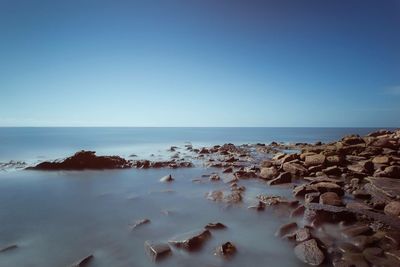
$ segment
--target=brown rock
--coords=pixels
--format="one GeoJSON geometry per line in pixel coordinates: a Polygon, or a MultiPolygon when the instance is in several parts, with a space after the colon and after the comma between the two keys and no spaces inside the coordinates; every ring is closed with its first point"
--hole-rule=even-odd
{"type": "Polygon", "coordinates": [[[300,164],[291,162],[287,162],[283,164],[283,170],[290,173],[295,176],[303,176],[307,175],[308,171],[307,169],[300,164]]]}
{"type": "Polygon", "coordinates": [[[296,256],[303,262],[310,265],[315,266],[322,264],[325,258],[324,254],[318,246],[318,245],[315,239],[311,239],[309,240],[301,243],[295,247],[294,251],[296,256]]]}
{"type": "Polygon", "coordinates": [[[391,160],[391,158],[387,156],[377,156],[373,158],[372,161],[375,164],[389,164],[391,160]]]}
{"type": "Polygon", "coordinates": [[[290,222],[292,223],[288,223],[281,226],[275,234],[277,236],[282,237],[291,233],[294,233],[298,226],[296,222],[290,222]]]}
{"type": "Polygon", "coordinates": [[[227,242],[217,247],[215,255],[220,255],[225,257],[229,257],[233,256],[236,252],[237,250],[235,246],[230,242],[227,242]]]}
{"type": "Polygon", "coordinates": [[[88,266],[89,263],[93,260],[94,256],[93,255],[89,255],[85,257],[72,264],[71,267],[83,267],[88,266]]]}
{"type": "Polygon", "coordinates": [[[301,228],[296,231],[296,242],[303,242],[311,238],[311,234],[309,229],[307,228],[301,228]]]}
{"type": "Polygon", "coordinates": [[[367,225],[360,224],[362,225],[354,225],[346,228],[342,230],[342,234],[344,237],[349,238],[357,236],[363,234],[370,234],[372,229],[367,225]]]}
{"type": "Polygon", "coordinates": [[[284,173],[280,173],[278,177],[274,179],[269,181],[268,184],[270,185],[274,185],[286,183],[290,183],[291,181],[291,173],[287,172],[282,172],[284,173]]]}
{"type": "Polygon", "coordinates": [[[321,194],[321,196],[319,198],[319,203],[322,204],[337,206],[342,206],[343,204],[341,198],[334,192],[328,192],[321,194]]]}
{"type": "Polygon", "coordinates": [[[267,179],[269,180],[274,178],[278,176],[279,173],[276,167],[270,167],[266,168],[262,168],[259,176],[262,178],[267,179]]]}
{"type": "Polygon", "coordinates": [[[340,176],[342,173],[341,169],[336,166],[332,166],[327,168],[321,171],[327,175],[332,176],[340,176]]]}
{"type": "Polygon", "coordinates": [[[326,157],[324,155],[320,154],[316,154],[314,155],[310,155],[305,157],[305,165],[308,167],[312,166],[323,165],[325,163],[326,157]]]}
{"type": "Polygon", "coordinates": [[[379,170],[374,173],[374,176],[377,177],[384,177],[395,178],[400,179],[400,166],[388,166],[382,171],[379,170]]]}
{"type": "Polygon", "coordinates": [[[205,227],[205,228],[210,230],[225,229],[226,227],[225,225],[219,222],[215,222],[217,223],[208,223],[205,227]]]}
{"type": "Polygon", "coordinates": [[[318,192],[313,192],[305,194],[304,199],[305,197],[305,202],[306,204],[311,203],[318,203],[319,201],[320,193],[318,192]]]}
{"type": "Polygon", "coordinates": [[[398,217],[399,215],[400,217],[400,202],[398,201],[392,201],[385,206],[384,211],[386,214],[398,217]]]}

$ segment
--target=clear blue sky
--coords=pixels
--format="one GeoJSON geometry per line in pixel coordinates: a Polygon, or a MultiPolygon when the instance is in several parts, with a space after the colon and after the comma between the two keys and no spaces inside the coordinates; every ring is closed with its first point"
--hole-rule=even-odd
{"type": "Polygon", "coordinates": [[[0,0],[0,126],[331,126],[400,127],[400,1],[385,0],[289,1],[282,0],[266,1],[156,1],[84,0],[80,1],[0,0]]]}

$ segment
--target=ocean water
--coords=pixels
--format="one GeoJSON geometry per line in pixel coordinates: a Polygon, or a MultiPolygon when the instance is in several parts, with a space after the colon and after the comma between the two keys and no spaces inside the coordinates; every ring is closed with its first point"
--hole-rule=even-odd
{"type": "MultiPolygon", "coordinates": [[[[207,200],[204,195],[211,190],[226,189],[227,185],[222,182],[193,183],[192,179],[198,178],[202,175],[221,171],[197,164],[193,169],[160,169],[138,170],[134,169],[101,171],[62,171],[50,172],[7,169],[0,172],[0,248],[12,244],[17,244],[19,248],[0,253],[0,267],[47,267],[68,266],[77,260],[89,254],[94,254],[94,260],[88,266],[110,267],[151,266],[304,266],[294,257],[292,244],[273,236],[279,225],[288,221],[288,211],[270,208],[263,212],[257,212],[246,208],[255,203],[257,194],[290,196],[290,188],[283,186],[268,187],[264,182],[254,179],[239,182],[247,187],[242,204],[230,207],[207,200]],[[225,230],[211,232],[213,236],[200,251],[188,253],[174,248],[172,256],[160,262],[152,262],[144,253],[144,242],[148,240],[165,242],[175,235],[201,228],[208,222],[220,221],[229,227],[225,230]],[[233,242],[238,248],[238,254],[228,261],[213,255],[214,247],[227,241],[233,242]],[[149,218],[151,222],[132,231],[128,225],[141,218],[149,218]],[[160,183],[159,178],[171,173],[177,180],[170,184],[160,183]]],[[[160,159],[172,156],[167,150],[172,145],[181,147],[182,155],[186,155],[182,146],[189,142],[196,146],[220,144],[230,142],[237,144],[278,141],[287,142],[329,142],[351,133],[365,134],[377,129],[323,128],[0,128],[0,162],[18,160],[33,164],[42,160],[66,157],[81,149],[95,150],[100,154],[113,154],[125,157],[135,154],[140,158],[160,159]]]]}

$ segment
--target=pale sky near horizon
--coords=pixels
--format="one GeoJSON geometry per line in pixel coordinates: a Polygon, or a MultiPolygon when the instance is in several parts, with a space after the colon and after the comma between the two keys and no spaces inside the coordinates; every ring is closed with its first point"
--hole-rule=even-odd
{"type": "Polygon", "coordinates": [[[371,0],[323,1],[312,0],[196,1],[168,1],[88,0],[84,1],[24,0],[0,0],[0,126],[273,126],[354,127],[400,127],[400,0],[375,1],[371,0]]]}

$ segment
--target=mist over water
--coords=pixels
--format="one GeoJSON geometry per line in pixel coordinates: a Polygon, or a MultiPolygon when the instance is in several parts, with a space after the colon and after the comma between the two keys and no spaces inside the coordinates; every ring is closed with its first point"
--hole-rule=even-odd
{"type": "MultiPolygon", "coordinates": [[[[79,259],[90,254],[96,256],[90,266],[116,266],[246,266],[250,261],[253,266],[302,266],[294,255],[290,244],[273,236],[278,227],[287,221],[287,212],[270,208],[261,213],[246,208],[254,203],[258,194],[291,196],[291,189],[284,186],[269,187],[261,180],[239,181],[246,187],[243,204],[229,207],[206,199],[205,194],[211,190],[226,189],[227,185],[222,182],[193,183],[192,179],[221,170],[204,167],[197,162],[195,168],[181,169],[134,169],[103,171],[62,171],[48,172],[40,171],[8,170],[0,171],[0,247],[17,243],[17,249],[0,254],[0,267],[28,266],[37,267],[67,266],[79,259]],[[207,223],[216,221],[227,224],[227,230],[212,231],[212,237],[200,251],[192,253],[174,249],[172,257],[155,264],[146,256],[143,245],[146,240],[166,241],[179,234],[204,227],[207,223]],[[216,246],[228,241],[234,242],[239,251],[233,259],[227,261],[213,255],[216,246]],[[151,222],[132,231],[129,225],[142,218],[149,218],[151,222]],[[170,173],[176,180],[170,184],[160,183],[159,178],[170,173]]],[[[365,134],[375,129],[315,128],[0,128],[1,161],[18,160],[35,162],[50,158],[66,157],[78,150],[85,149],[96,150],[100,154],[115,154],[127,157],[135,153],[139,158],[164,159],[172,155],[167,150],[172,144],[181,147],[180,151],[185,155],[183,147],[186,141],[195,145],[211,145],[232,142],[236,144],[278,141],[287,142],[328,142],[349,133],[365,134]]]]}

